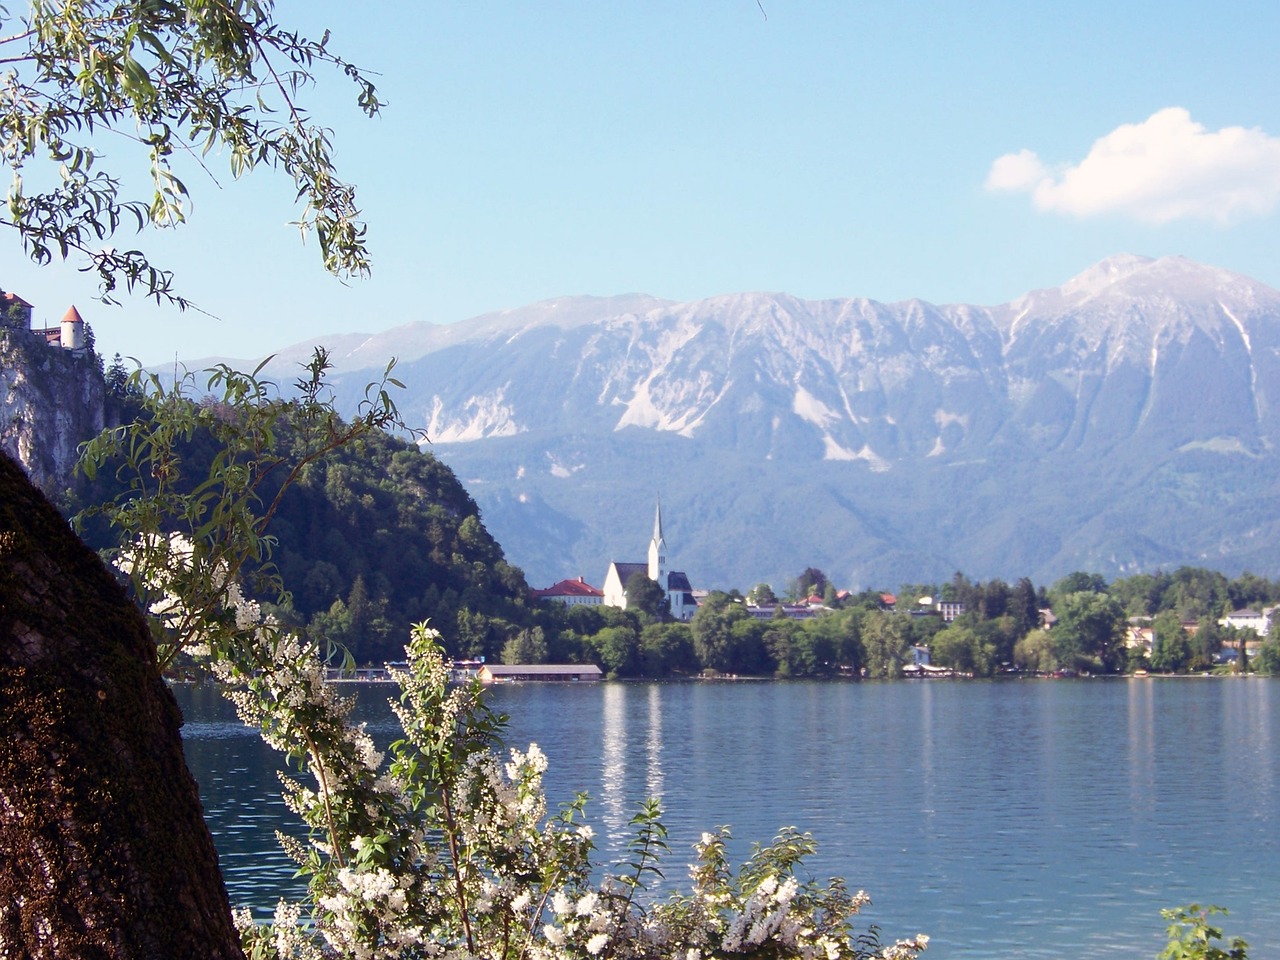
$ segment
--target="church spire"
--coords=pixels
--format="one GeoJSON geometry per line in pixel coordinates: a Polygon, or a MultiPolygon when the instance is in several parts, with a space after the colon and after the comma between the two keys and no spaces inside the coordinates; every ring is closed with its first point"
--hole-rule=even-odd
{"type": "Polygon", "coordinates": [[[648,566],[648,575],[650,579],[656,581],[665,591],[667,587],[666,546],[662,530],[660,500],[655,511],[653,536],[649,545],[648,566]]]}

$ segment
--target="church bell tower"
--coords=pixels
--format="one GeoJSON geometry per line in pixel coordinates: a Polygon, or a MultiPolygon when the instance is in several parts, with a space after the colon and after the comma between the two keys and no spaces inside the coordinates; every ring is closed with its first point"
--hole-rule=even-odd
{"type": "Polygon", "coordinates": [[[653,535],[649,546],[648,561],[648,577],[657,582],[664,592],[668,589],[666,546],[662,531],[661,512],[660,502],[656,506],[653,535]]]}

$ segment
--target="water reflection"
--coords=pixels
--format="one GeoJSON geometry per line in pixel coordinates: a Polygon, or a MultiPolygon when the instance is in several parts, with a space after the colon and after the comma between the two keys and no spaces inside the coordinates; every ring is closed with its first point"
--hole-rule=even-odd
{"type": "Polygon", "coordinates": [[[663,774],[662,759],[664,751],[662,717],[662,689],[656,685],[650,685],[647,690],[648,724],[646,743],[647,773],[646,785],[648,797],[659,799],[663,796],[663,774]]]}
{"type": "Polygon", "coordinates": [[[1272,719],[1273,702],[1268,682],[1254,678],[1243,678],[1232,681],[1242,687],[1242,695],[1224,701],[1222,715],[1222,737],[1233,742],[1241,760],[1221,770],[1221,779],[1231,790],[1223,798],[1231,816],[1252,822],[1259,832],[1273,831],[1277,822],[1277,795],[1265,788],[1277,780],[1274,734],[1275,726],[1272,719]],[[1246,806],[1238,800],[1239,795],[1257,797],[1257,801],[1246,806]]]}
{"type": "Polygon", "coordinates": [[[602,768],[600,795],[608,838],[615,844],[624,841],[627,835],[626,827],[628,820],[625,783],[626,769],[626,686],[608,683],[603,689],[602,722],[602,768]]]}
{"type": "Polygon", "coordinates": [[[1129,772],[1131,809],[1139,810],[1144,808],[1151,796],[1154,783],[1154,739],[1156,719],[1154,709],[1154,685],[1160,681],[1149,678],[1132,678],[1128,681],[1128,740],[1127,767],[1129,772]]]}
{"type": "Polygon", "coordinates": [[[921,681],[919,727],[919,757],[921,776],[922,797],[924,802],[923,811],[927,822],[931,823],[936,819],[937,805],[935,777],[933,757],[934,751],[933,732],[934,728],[933,707],[933,692],[935,688],[931,682],[921,681]]]}
{"type": "MultiPolygon", "coordinates": [[[[1159,908],[1194,901],[1229,905],[1228,932],[1245,936],[1257,956],[1280,955],[1280,843],[1276,831],[1280,768],[1276,759],[1279,683],[1261,680],[1125,680],[871,683],[513,685],[493,692],[495,707],[511,715],[510,744],[540,743],[550,760],[546,783],[552,807],[586,788],[603,863],[625,856],[628,818],[648,795],[663,796],[670,836],[669,886],[677,886],[699,832],[726,822],[734,827],[731,855],[740,860],[787,823],[815,833],[821,847],[809,866],[816,877],[844,876],[876,897],[866,917],[892,935],[928,931],[932,960],[1154,956],[1162,946],[1159,908]]],[[[235,736],[235,717],[179,691],[189,718],[187,753],[202,788],[236,901],[268,911],[292,870],[271,837],[280,804],[272,757],[252,735],[235,736]]],[[[389,728],[382,690],[358,708],[374,729],[389,728]]]]}

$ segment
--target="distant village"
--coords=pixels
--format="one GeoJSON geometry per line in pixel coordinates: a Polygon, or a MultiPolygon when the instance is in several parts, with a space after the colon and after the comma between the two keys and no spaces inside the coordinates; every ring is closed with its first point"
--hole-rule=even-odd
{"type": "MultiPolygon", "coordinates": [[[[672,621],[689,622],[711,591],[693,589],[687,573],[669,569],[660,503],[656,509],[647,562],[609,562],[601,589],[581,578],[562,580],[546,588],[531,591],[540,602],[628,609],[628,584],[640,574],[664,589],[672,621]]],[[[1234,609],[1216,620],[1218,626],[1243,639],[1236,645],[1224,645],[1215,653],[1215,664],[1232,666],[1242,657],[1255,656],[1269,636],[1273,617],[1280,611],[1280,603],[1257,608],[1234,609]]],[[[789,603],[772,596],[766,603],[750,593],[741,599],[742,608],[755,620],[808,621],[833,612],[854,597],[850,591],[841,589],[792,599],[789,603]]],[[[951,624],[967,612],[966,602],[923,596],[906,609],[899,609],[898,598],[890,592],[877,593],[878,608],[885,612],[899,612],[915,617],[934,617],[943,624],[951,624]]],[[[1124,646],[1133,660],[1151,660],[1158,640],[1152,617],[1129,617],[1124,630],[1124,646]]],[[[502,667],[484,674],[485,682],[549,679],[598,679],[603,675],[596,669],[591,674],[559,675],[555,666],[542,668],[502,667]]],[[[957,676],[953,667],[932,664],[929,645],[916,644],[910,648],[910,661],[902,667],[905,676],[957,676]]],[[[1051,631],[1058,619],[1049,605],[1038,609],[1040,629],[1051,631]]],[[[1202,620],[1182,620],[1179,625],[1188,638],[1194,638],[1202,625],[1202,620]]]]}

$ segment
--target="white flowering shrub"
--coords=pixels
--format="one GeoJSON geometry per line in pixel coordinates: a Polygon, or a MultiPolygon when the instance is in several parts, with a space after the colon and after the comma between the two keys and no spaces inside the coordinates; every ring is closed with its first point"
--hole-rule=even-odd
{"type": "MultiPolygon", "coordinates": [[[[414,628],[407,649],[407,669],[395,675],[401,695],[390,703],[404,732],[382,755],[364,729],[349,722],[352,705],[326,681],[319,652],[264,615],[240,585],[241,572],[270,558],[265,526],[274,507],[259,502],[260,483],[274,469],[290,478],[300,468],[268,457],[280,405],[253,376],[218,369],[225,407],[215,412],[225,450],[215,458],[212,477],[185,495],[173,483],[175,438],[189,436],[199,415],[158,393],[148,401],[152,425],[131,424],[90,447],[91,464],[122,453],[139,475],[134,497],[105,510],[127,544],[117,561],[150,617],[164,663],[181,655],[216,679],[243,719],[298,772],[282,779],[286,803],[310,828],[306,842],[278,835],[309,885],[303,902],[279,904],[272,922],[259,925],[246,910],[236,914],[246,953],[255,960],[388,960],[392,958],[482,958],[486,960],[788,958],[912,958],[925,948],[924,936],[882,947],[876,929],[854,930],[853,920],[868,898],[835,880],[823,885],[804,874],[803,860],[815,850],[811,837],[786,830],[736,871],[726,862],[726,831],[705,834],[695,849],[689,890],[659,899],[647,883],[663,874],[669,850],[658,804],[651,801],[638,810],[627,860],[595,881],[593,833],[584,820],[585,796],[549,814],[542,782],[547,760],[535,744],[525,751],[500,749],[501,720],[484,705],[479,686],[452,686],[436,632],[423,623],[414,628]]],[[[301,419],[320,425],[312,458],[395,417],[384,389],[364,419],[345,429],[318,395],[327,361],[318,353],[303,388],[301,419]]]]}
{"type": "Polygon", "coordinates": [[[549,817],[542,782],[547,760],[537,747],[499,754],[500,721],[484,705],[478,687],[451,686],[436,633],[424,624],[416,627],[407,650],[408,669],[396,675],[402,695],[391,703],[405,733],[382,758],[363,729],[346,722],[350,706],[324,681],[319,658],[287,635],[259,627],[243,645],[254,652],[241,663],[239,655],[210,662],[243,719],[312,776],[306,784],[286,779],[286,799],[311,827],[311,842],[283,841],[311,885],[306,903],[280,906],[272,924],[258,925],[245,911],[238,915],[247,951],[254,958],[299,957],[404,958],[430,957],[543,958],[593,957],[642,958],[796,957],[820,959],[915,956],[927,943],[923,935],[882,948],[875,929],[855,933],[851,921],[867,900],[865,893],[850,894],[839,880],[820,885],[802,874],[803,860],[816,849],[811,837],[787,830],[735,872],[726,861],[725,832],[706,834],[695,849],[691,889],[659,901],[642,894],[669,854],[657,804],[649,803],[637,813],[629,861],[593,884],[593,833],[583,821],[584,797],[549,817]]]}

